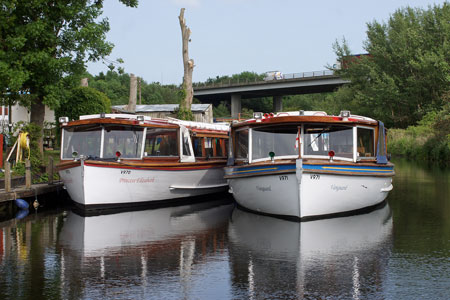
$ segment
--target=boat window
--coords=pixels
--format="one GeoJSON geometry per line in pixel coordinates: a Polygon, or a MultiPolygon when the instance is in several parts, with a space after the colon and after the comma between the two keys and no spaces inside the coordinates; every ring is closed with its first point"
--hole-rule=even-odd
{"type": "Polygon", "coordinates": [[[85,126],[81,126],[65,128],[63,133],[64,137],[62,147],[62,159],[73,159],[72,153],[77,152],[78,156],[82,155],[86,157],[88,156],[95,157],[100,157],[100,153],[101,135],[102,128],[98,125],[89,125],[85,126]]]}
{"type": "Polygon", "coordinates": [[[253,129],[252,136],[252,160],[261,159],[265,158],[269,159],[270,156],[269,153],[272,152],[278,157],[285,156],[298,156],[298,151],[296,147],[296,141],[298,129],[295,127],[288,128],[284,127],[285,128],[261,128],[253,129]]]}
{"type": "Polygon", "coordinates": [[[226,143],[226,139],[220,138],[214,138],[214,156],[217,157],[226,157],[226,151],[227,147],[226,143]]]}
{"type": "Polygon", "coordinates": [[[197,157],[202,157],[204,156],[202,150],[203,137],[194,137],[192,138],[193,142],[193,146],[194,156],[197,157]]]}
{"type": "Polygon", "coordinates": [[[183,134],[183,155],[187,156],[191,156],[191,154],[189,144],[189,135],[185,134],[183,134]]]}
{"type": "Polygon", "coordinates": [[[303,144],[305,156],[329,156],[329,151],[334,151],[336,157],[353,158],[353,128],[347,126],[325,125],[317,125],[309,124],[304,126],[304,142],[303,144]]]}
{"type": "Polygon", "coordinates": [[[213,138],[204,138],[204,142],[205,152],[206,157],[212,157],[214,156],[213,145],[213,138]]]}
{"type": "Polygon", "coordinates": [[[194,155],[197,157],[207,157],[205,158],[214,157],[226,157],[227,153],[226,151],[227,147],[227,140],[223,138],[193,137],[193,143],[194,155]]]}
{"type": "Polygon", "coordinates": [[[248,159],[248,130],[240,130],[242,131],[238,131],[235,133],[236,151],[236,156],[235,154],[236,159],[248,159]]]}
{"type": "Polygon", "coordinates": [[[178,156],[177,137],[177,129],[155,128],[147,128],[147,132],[145,141],[144,156],[178,156]]]}
{"type": "Polygon", "coordinates": [[[357,130],[357,150],[358,154],[357,154],[360,159],[368,158],[372,158],[375,156],[374,147],[374,130],[369,128],[364,128],[358,127],[357,130]]]}
{"type": "Polygon", "coordinates": [[[137,127],[126,126],[116,125],[107,125],[103,128],[105,129],[104,139],[103,154],[103,158],[115,158],[118,150],[121,154],[121,158],[139,158],[141,157],[143,134],[143,128],[137,127]]]}

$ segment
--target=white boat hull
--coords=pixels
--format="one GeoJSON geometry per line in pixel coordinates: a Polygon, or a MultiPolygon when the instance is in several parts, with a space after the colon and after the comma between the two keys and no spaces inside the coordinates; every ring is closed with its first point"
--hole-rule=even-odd
{"type": "Polygon", "coordinates": [[[300,186],[295,172],[286,174],[273,174],[229,179],[230,191],[239,205],[256,212],[295,218],[303,220],[312,219],[323,216],[332,216],[371,207],[383,202],[392,188],[390,177],[357,176],[325,174],[302,173],[300,186]]]}
{"type": "Polygon", "coordinates": [[[179,170],[146,169],[109,167],[85,164],[74,167],[60,170],[60,176],[72,200],[83,206],[123,206],[127,204],[138,204],[196,196],[224,191],[227,187],[223,169],[219,167],[214,168],[179,170]]]}
{"type": "Polygon", "coordinates": [[[84,257],[113,255],[118,251],[123,251],[123,247],[130,246],[146,247],[152,245],[160,245],[166,242],[169,244],[175,240],[183,239],[187,235],[191,236],[204,234],[212,228],[220,226],[223,222],[227,222],[227,218],[231,213],[233,207],[229,202],[217,201],[199,203],[174,207],[167,207],[149,210],[130,211],[112,214],[107,214],[85,217],[70,211],[59,234],[60,243],[63,247],[83,254],[84,257]]]}

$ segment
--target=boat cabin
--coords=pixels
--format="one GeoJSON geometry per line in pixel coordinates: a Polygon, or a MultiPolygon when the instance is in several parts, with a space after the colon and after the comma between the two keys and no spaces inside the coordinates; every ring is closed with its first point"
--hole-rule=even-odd
{"type": "Polygon", "coordinates": [[[369,118],[352,115],[348,112],[342,112],[340,116],[329,116],[324,112],[317,112],[302,111],[298,112],[286,112],[275,114],[267,114],[255,113],[255,118],[234,124],[232,129],[233,145],[229,155],[236,164],[243,164],[288,159],[325,159],[338,161],[387,163],[385,139],[386,132],[382,123],[369,118]]]}
{"type": "Polygon", "coordinates": [[[99,160],[127,159],[132,160],[164,160],[186,162],[192,162],[203,160],[226,158],[229,126],[225,124],[214,124],[184,121],[173,119],[157,119],[145,116],[121,114],[109,114],[105,115],[97,115],[81,116],[80,120],[69,122],[67,118],[60,118],[62,129],[61,160],[71,160],[81,158],[89,158],[99,160]]]}

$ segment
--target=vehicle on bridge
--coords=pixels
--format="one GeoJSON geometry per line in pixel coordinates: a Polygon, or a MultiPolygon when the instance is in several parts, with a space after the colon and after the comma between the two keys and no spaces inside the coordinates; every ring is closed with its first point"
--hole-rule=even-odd
{"type": "Polygon", "coordinates": [[[266,81],[275,80],[279,80],[284,79],[282,72],[278,71],[268,71],[270,72],[266,72],[265,75],[264,80],[266,81]]]}

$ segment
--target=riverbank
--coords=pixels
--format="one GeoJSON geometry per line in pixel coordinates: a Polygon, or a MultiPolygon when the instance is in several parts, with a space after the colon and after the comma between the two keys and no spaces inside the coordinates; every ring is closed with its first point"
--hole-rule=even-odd
{"type": "Polygon", "coordinates": [[[404,157],[410,160],[418,160],[436,163],[443,167],[450,167],[450,101],[440,112],[431,112],[425,115],[423,119],[415,126],[410,126],[405,129],[388,129],[388,152],[395,156],[404,157]]]}
{"type": "Polygon", "coordinates": [[[410,127],[407,129],[390,129],[388,132],[388,141],[387,145],[389,153],[393,156],[406,158],[412,161],[426,161],[439,164],[444,167],[450,167],[450,134],[443,137],[436,136],[432,131],[410,127]]]}

